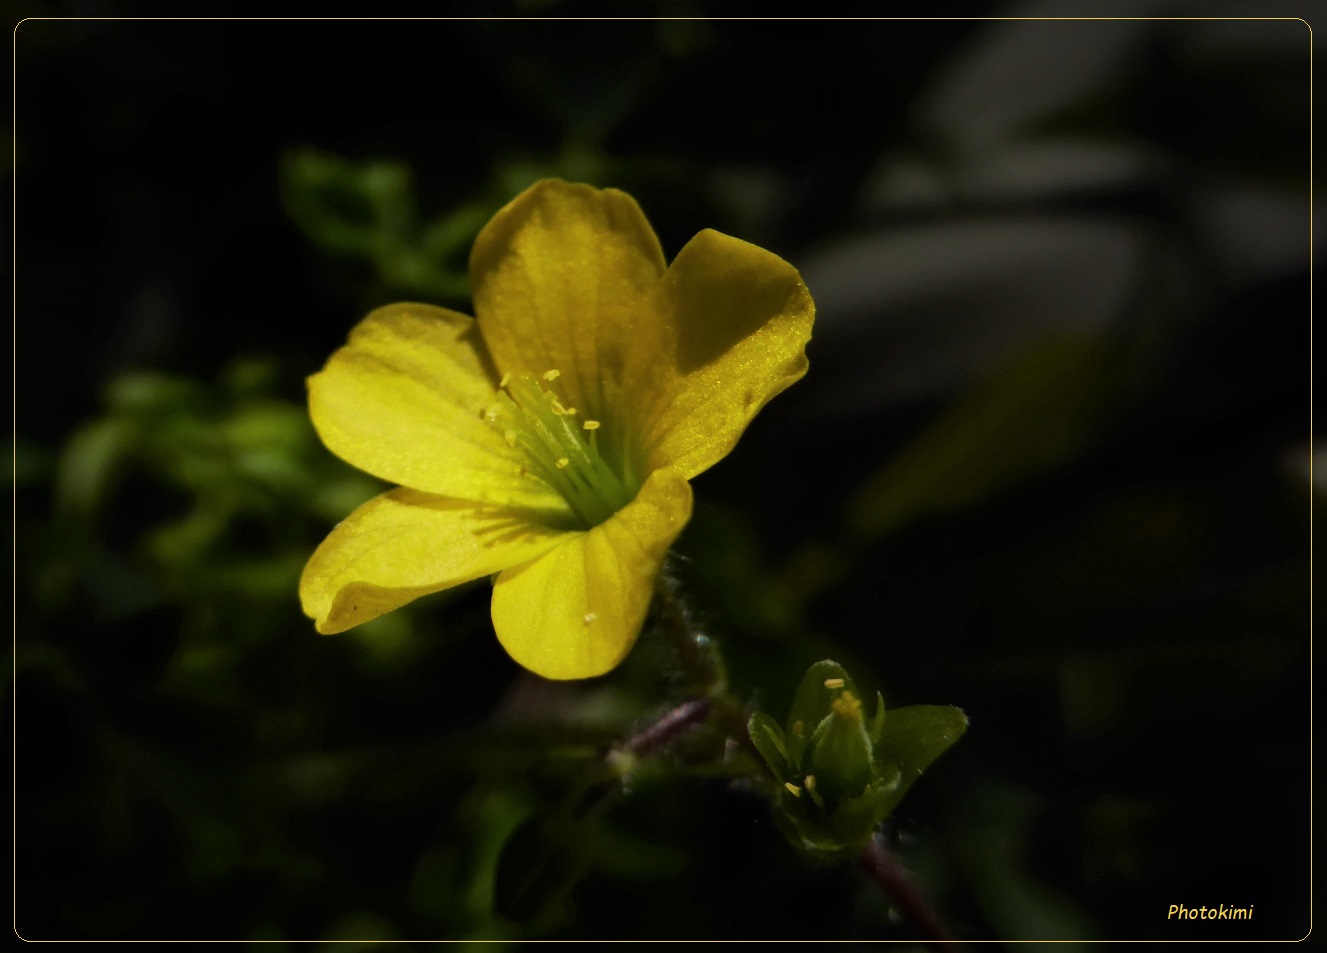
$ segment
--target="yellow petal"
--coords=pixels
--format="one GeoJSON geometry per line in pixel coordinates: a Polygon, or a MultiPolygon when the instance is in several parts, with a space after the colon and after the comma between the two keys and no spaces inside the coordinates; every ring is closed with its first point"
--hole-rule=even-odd
{"type": "Polygon", "coordinates": [[[624,346],[631,336],[643,302],[663,274],[665,264],[658,240],[634,198],[620,191],[545,179],[516,197],[490,221],[475,240],[469,264],[477,320],[497,368],[502,372],[542,375],[551,370],[560,371],[555,387],[565,405],[577,407],[590,419],[602,419],[614,396],[602,390],[620,379],[624,346]]]}
{"type": "Polygon", "coordinates": [[[400,487],[366,502],[338,525],[308,560],[300,582],[300,597],[305,613],[315,619],[318,631],[327,634],[340,632],[390,611],[417,598],[522,563],[555,545],[570,533],[530,522],[524,513],[504,508],[442,498],[400,487]]]}
{"type": "Polygon", "coordinates": [[[690,479],[727,455],[760,407],[807,372],[804,348],[810,338],[815,306],[797,271],[778,256],[741,240],[707,229],[694,237],[677,256],[659,287],[650,313],[653,319],[640,325],[628,356],[625,399],[631,409],[632,425],[644,450],[647,470],[671,466],[690,479]]]}
{"type": "Polygon", "coordinates": [[[575,679],[596,676],[614,668],[630,650],[644,621],[656,579],[667,550],[690,516],[692,499],[690,485],[674,470],[653,472],[634,501],[599,526],[569,538],[531,562],[505,570],[495,586],[492,608],[494,625],[501,644],[516,661],[537,674],[552,679],[575,679]]]}
{"type": "Polygon", "coordinates": [[[393,304],[371,312],[351,333],[348,343],[333,354],[324,369],[308,379],[311,420],[326,446],[343,460],[382,479],[438,495],[548,511],[550,521],[569,513],[564,500],[543,482],[524,473],[522,456],[482,414],[495,398],[497,383],[473,318],[427,304],[393,304]]]}

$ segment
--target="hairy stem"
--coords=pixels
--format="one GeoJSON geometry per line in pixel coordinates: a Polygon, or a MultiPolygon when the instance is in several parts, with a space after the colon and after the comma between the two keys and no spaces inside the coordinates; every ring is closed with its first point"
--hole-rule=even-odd
{"type": "Polygon", "coordinates": [[[712,706],[708,698],[693,698],[670,710],[607,752],[602,761],[603,776],[584,790],[573,813],[584,817],[603,809],[622,788],[622,781],[638,759],[647,757],[701,724],[711,715],[712,706]]]}
{"type": "Polygon", "coordinates": [[[747,710],[728,690],[727,672],[717,645],[712,639],[701,631],[681,592],[681,584],[667,565],[658,580],[654,604],[658,622],[673,646],[689,690],[710,699],[715,722],[735,745],[746,750],[758,765],[764,763],[747,733],[747,710]]]}
{"type": "Polygon", "coordinates": [[[659,624],[673,646],[689,688],[697,693],[711,696],[723,694],[726,689],[726,673],[716,646],[698,627],[680,592],[680,583],[666,567],[659,577],[655,595],[655,604],[659,624]]]}
{"type": "Polygon", "coordinates": [[[681,704],[638,732],[626,741],[622,748],[635,757],[646,756],[675,739],[692,727],[702,723],[709,716],[712,706],[708,698],[695,698],[681,704]]]}

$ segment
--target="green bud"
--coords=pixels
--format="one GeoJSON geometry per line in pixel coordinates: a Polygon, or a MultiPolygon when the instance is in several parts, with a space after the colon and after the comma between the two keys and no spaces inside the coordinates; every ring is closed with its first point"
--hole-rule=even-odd
{"type": "Polygon", "coordinates": [[[942,706],[913,706],[885,712],[883,699],[878,692],[875,711],[868,721],[856,686],[843,668],[829,659],[813,664],[800,682],[783,732],[772,718],[760,711],[753,714],[747,726],[752,742],[768,765],[777,785],[771,788],[776,825],[795,846],[822,860],[841,860],[855,856],[925,768],[963,733],[967,719],[959,709],[942,706]]]}
{"type": "Polygon", "coordinates": [[[872,746],[864,723],[861,700],[845,688],[832,700],[830,713],[820,722],[811,739],[809,769],[816,778],[816,786],[824,798],[833,799],[859,796],[872,778],[872,746]]]}

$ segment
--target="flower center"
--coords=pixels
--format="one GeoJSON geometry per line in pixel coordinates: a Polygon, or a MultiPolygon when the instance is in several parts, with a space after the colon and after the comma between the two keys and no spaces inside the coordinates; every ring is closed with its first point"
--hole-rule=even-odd
{"type": "Polygon", "coordinates": [[[582,418],[576,407],[566,407],[549,387],[561,374],[551,369],[540,378],[528,374],[504,375],[494,402],[482,411],[485,419],[500,429],[509,445],[522,449],[528,471],[553,487],[567,502],[587,529],[602,523],[633,499],[636,492],[622,475],[622,467],[610,465],[610,459],[621,455],[613,452],[600,421],[582,418]]]}

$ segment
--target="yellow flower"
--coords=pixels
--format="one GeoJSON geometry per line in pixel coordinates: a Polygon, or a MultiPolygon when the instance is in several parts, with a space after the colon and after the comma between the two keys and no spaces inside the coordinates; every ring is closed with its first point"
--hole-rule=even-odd
{"type": "Polygon", "coordinates": [[[469,262],[476,318],[424,304],[393,304],[371,312],[308,384],[311,419],[326,446],[349,463],[399,486],[364,504],[336,527],[308,562],[299,585],[303,608],[323,634],[341,632],[427,594],[496,573],[491,614],[500,643],[518,663],[549,679],[588,678],[620,663],[639,634],[666,551],[691,515],[692,497],[688,481],[727,454],[761,406],[804,374],[814,305],[795,268],[765,250],[709,229],[696,235],[667,268],[657,238],[634,199],[620,191],[544,179],[512,200],[478,234],[469,262]]]}

